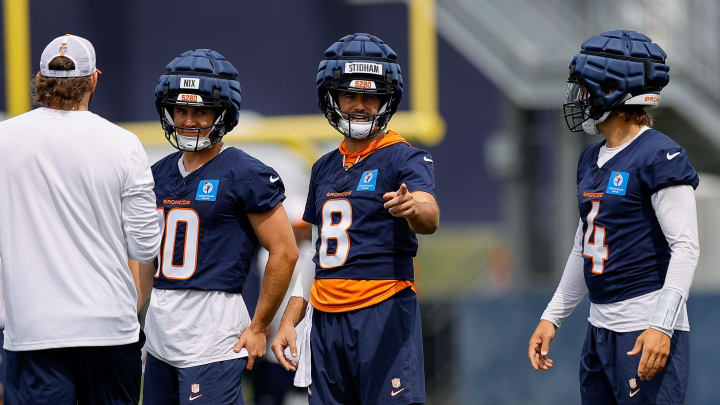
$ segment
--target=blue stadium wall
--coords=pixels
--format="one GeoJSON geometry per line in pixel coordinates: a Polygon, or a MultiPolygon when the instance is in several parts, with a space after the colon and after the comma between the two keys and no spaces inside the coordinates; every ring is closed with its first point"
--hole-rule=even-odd
{"type": "MultiPolygon", "coordinates": [[[[291,0],[264,2],[225,0],[199,2],[186,0],[168,1],[127,0],[115,2],[80,0],[53,2],[30,0],[31,60],[32,74],[37,73],[40,54],[50,38],[69,32],[89,38],[96,48],[98,66],[103,72],[91,110],[115,122],[157,120],[152,100],[154,86],[165,65],[175,56],[187,49],[208,47],[220,51],[238,68],[243,89],[243,108],[268,116],[318,113],[314,81],[317,65],[325,49],[343,35],[355,32],[368,32],[378,35],[398,52],[407,82],[412,81],[412,67],[408,64],[409,50],[407,7],[400,3],[353,6],[341,1],[291,0]]],[[[443,223],[470,223],[495,222],[500,219],[499,184],[488,172],[482,158],[485,138],[500,125],[499,116],[504,100],[499,91],[444,40],[438,40],[439,106],[448,128],[444,141],[430,149],[436,161],[437,190],[443,211],[443,223]]],[[[0,80],[0,111],[5,110],[4,75],[0,80]]],[[[401,111],[409,108],[407,93],[400,106],[401,111]]]]}

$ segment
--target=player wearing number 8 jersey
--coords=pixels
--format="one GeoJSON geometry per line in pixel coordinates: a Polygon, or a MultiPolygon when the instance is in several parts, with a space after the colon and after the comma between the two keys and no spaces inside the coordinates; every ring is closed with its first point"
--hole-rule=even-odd
{"type": "Polygon", "coordinates": [[[583,150],[578,163],[577,179],[580,220],[572,250],[559,285],[529,343],[529,361],[535,369],[549,370],[554,364],[548,356],[549,344],[561,323],[588,292],[591,302],[588,331],[581,358],[580,376],[582,404],[684,404],[688,380],[689,343],[688,338],[689,324],[685,305],[699,255],[699,249],[694,189],[698,184],[698,177],[684,149],[668,137],[651,128],[652,120],[645,110],[659,105],[661,89],[670,81],[665,52],[645,35],[632,31],[611,31],[589,38],[571,61],[565,112],[566,122],[571,130],[603,135],[605,139],[583,150]]]}
{"type": "MultiPolygon", "coordinates": [[[[339,148],[323,156],[313,165],[307,202],[303,219],[319,229],[315,256],[316,270],[309,299],[314,308],[311,337],[312,369],[311,404],[390,404],[425,403],[422,344],[418,306],[414,288],[413,258],[418,248],[416,233],[429,234],[437,230],[439,211],[434,195],[433,159],[426,151],[413,147],[397,133],[385,129],[402,96],[403,82],[395,52],[378,38],[367,34],[354,34],[342,38],[325,51],[325,59],[320,63],[316,81],[320,107],[330,124],[346,137],[339,148]]],[[[273,347],[279,361],[291,370],[296,366],[281,354],[285,346],[296,347],[293,327],[304,314],[305,300],[294,296],[289,303],[273,347]]]]}
{"type": "Polygon", "coordinates": [[[266,345],[265,333],[286,291],[298,253],[290,225],[281,203],[285,197],[283,183],[275,171],[242,151],[222,144],[222,137],[237,124],[240,104],[240,89],[235,68],[219,53],[205,48],[184,53],[169,63],[155,90],[156,105],[167,139],[181,152],[173,153],[152,166],[158,210],[165,217],[165,232],[156,268],[144,269],[143,274],[154,274],[154,284],[145,326],[148,342],[148,356],[144,385],[144,403],[243,404],[240,381],[243,370],[252,368],[254,360],[265,353],[266,345]],[[269,252],[261,294],[252,322],[240,292],[248,274],[251,259],[260,244],[269,252]]]}

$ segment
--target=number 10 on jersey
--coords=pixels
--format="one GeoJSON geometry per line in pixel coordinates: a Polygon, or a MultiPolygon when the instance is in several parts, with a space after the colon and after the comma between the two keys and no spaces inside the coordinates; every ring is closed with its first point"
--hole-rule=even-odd
{"type": "MultiPolygon", "coordinates": [[[[197,259],[199,236],[199,216],[197,212],[190,208],[173,208],[168,211],[165,221],[164,240],[155,277],[159,277],[161,270],[164,278],[179,280],[185,280],[190,278],[195,272],[197,265],[197,259]],[[178,226],[181,222],[185,225],[184,239],[182,243],[182,262],[178,264],[173,264],[173,258],[175,254],[176,241],[178,232],[178,226]]],[[[158,208],[159,214],[163,216],[164,208],[158,208]]]]}

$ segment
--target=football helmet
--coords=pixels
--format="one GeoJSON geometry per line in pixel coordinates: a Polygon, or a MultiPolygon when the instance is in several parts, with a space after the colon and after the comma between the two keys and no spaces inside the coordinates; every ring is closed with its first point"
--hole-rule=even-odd
{"type": "Polygon", "coordinates": [[[193,152],[207,149],[220,141],[222,137],[237,125],[241,103],[241,86],[237,80],[238,70],[218,52],[208,49],[188,50],[175,58],[167,65],[165,74],[161,75],[155,90],[155,105],[166,137],[172,146],[179,150],[193,152]],[[176,126],[173,117],[174,106],[205,107],[215,109],[218,115],[210,126],[199,128],[191,128],[176,126]],[[201,132],[211,129],[207,136],[201,136],[201,132]],[[189,137],[187,133],[197,134],[189,137]],[[183,134],[178,134],[178,130],[182,130],[183,134]]]}
{"type": "Polygon", "coordinates": [[[324,53],[324,58],[319,64],[316,83],[319,106],[331,125],[343,135],[355,139],[370,139],[382,132],[397,109],[403,94],[403,80],[396,53],[378,37],[362,33],[356,33],[342,38],[329,47],[324,53]],[[377,114],[363,114],[341,111],[337,99],[339,91],[379,95],[381,102],[377,114]]]}
{"type": "Polygon", "coordinates": [[[565,120],[569,129],[574,132],[584,131],[589,134],[599,134],[596,125],[605,121],[612,111],[621,105],[645,108],[654,108],[660,104],[660,90],[669,83],[669,67],[665,62],[667,55],[661,48],[648,37],[638,32],[626,30],[616,30],[606,32],[588,39],[582,43],[580,52],[573,57],[569,65],[570,72],[568,80],[565,102],[563,106],[565,120]]]}

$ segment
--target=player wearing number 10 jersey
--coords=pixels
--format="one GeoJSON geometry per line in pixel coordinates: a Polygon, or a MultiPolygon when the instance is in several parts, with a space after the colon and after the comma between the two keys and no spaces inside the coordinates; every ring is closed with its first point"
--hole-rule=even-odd
{"type": "Polygon", "coordinates": [[[578,163],[577,180],[580,221],[572,250],[559,285],[529,343],[529,361],[535,369],[548,370],[554,364],[548,356],[549,344],[561,322],[588,292],[591,303],[588,329],[580,366],[581,398],[583,404],[683,404],[688,382],[689,324],[685,305],[699,255],[699,248],[694,190],[698,185],[698,177],[684,149],[668,137],[651,128],[653,119],[644,110],[659,105],[661,89],[670,81],[665,52],[645,35],[632,31],[610,31],[587,39],[571,61],[565,110],[566,121],[570,129],[603,135],[605,139],[583,150],[578,163]]]}
{"type": "Polygon", "coordinates": [[[156,88],[156,104],[168,141],[180,151],[161,160],[152,166],[158,209],[165,218],[165,231],[154,280],[154,285],[145,326],[148,354],[144,386],[144,404],[153,404],[242,404],[241,376],[245,368],[251,369],[255,359],[263,355],[266,347],[265,333],[286,291],[298,253],[290,225],[281,202],[285,198],[283,182],[275,171],[242,151],[222,144],[221,138],[237,124],[240,104],[240,89],[235,68],[219,53],[205,49],[185,52],[169,63],[156,88]],[[252,322],[240,292],[248,274],[251,260],[260,243],[269,253],[261,294],[252,322]]]}
{"type": "MultiPolygon", "coordinates": [[[[308,196],[303,219],[319,228],[315,258],[316,270],[310,296],[313,307],[311,342],[312,364],[311,404],[408,404],[425,402],[422,344],[418,306],[414,288],[413,258],[418,248],[416,233],[429,234],[436,230],[439,220],[439,211],[434,195],[433,158],[425,151],[411,146],[398,133],[384,130],[402,97],[403,82],[395,52],[379,38],[366,34],[354,34],[342,38],[325,51],[325,59],[320,62],[317,78],[319,106],[330,122],[345,138],[339,148],[323,156],[313,165],[308,196]]],[[[281,352],[285,344],[294,347],[294,325],[303,314],[302,301],[293,297],[289,303],[273,348],[280,363],[289,365],[281,352]]]]}

